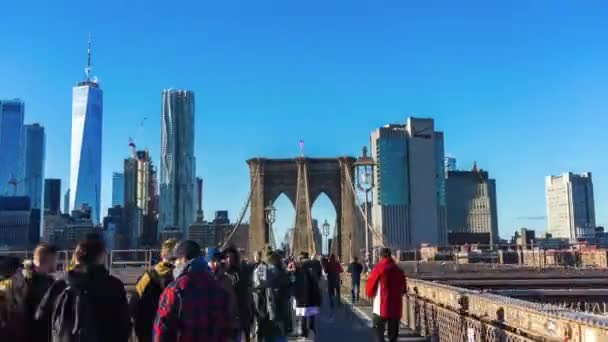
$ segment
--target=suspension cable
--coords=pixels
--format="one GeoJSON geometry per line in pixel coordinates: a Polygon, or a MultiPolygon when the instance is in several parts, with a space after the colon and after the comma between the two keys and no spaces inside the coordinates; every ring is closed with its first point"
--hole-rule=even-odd
{"type": "MultiPolygon", "coordinates": [[[[373,225],[369,222],[370,220],[366,220],[365,214],[362,208],[355,204],[359,212],[362,216],[364,218],[363,222],[364,226],[366,221],[368,226],[365,228],[370,230],[378,240],[392,249],[397,249],[397,247],[385,241],[381,233],[376,230],[373,225]]],[[[350,171],[347,166],[345,169],[349,187],[352,192],[355,199],[357,198],[357,196],[354,185],[352,181],[350,171]]],[[[368,206],[368,202],[363,205],[368,206]]]]}
{"type": "Polygon", "coordinates": [[[237,230],[240,226],[243,220],[248,209],[252,198],[253,192],[257,184],[260,173],[260,168],[259,164],[258,164],[252,185],[247,198],[246,202],[241,211],[238,219],[233,228],[231,232],[222,245],[222,249],[226,248],[228,244],[237,230]]]}

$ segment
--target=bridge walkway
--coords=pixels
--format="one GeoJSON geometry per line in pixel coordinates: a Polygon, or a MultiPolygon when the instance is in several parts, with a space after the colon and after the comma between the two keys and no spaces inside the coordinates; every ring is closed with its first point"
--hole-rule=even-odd
{"type": "MultiPolygon", "coordinates": [[[[370,304],[362,302],[357,304],[351,303],[349,298],[343,297],[342,304],[332,311],[329,307],[327,294],[325,294],[321,310],[321,314],[317,317],[316,322],[318,328],[316,334],[312,334],[308,339],[294,337],[290,337],[289,341],[331,342],[374,342],[375,339],[372,328],[372,308],[370,304]]],[[[413,332],[402,324],[400,330],[398,342],[423,342],[430,341],[425,337],[421,337],[413,332]]]]}

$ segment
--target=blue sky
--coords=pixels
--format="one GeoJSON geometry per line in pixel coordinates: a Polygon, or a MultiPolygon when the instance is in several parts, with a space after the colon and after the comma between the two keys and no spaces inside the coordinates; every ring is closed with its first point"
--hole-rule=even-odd
{"type": "MultiPolygon", "coordinates": [[[[298,139],[305,139],[307,156],[333,156],[358,153],[374,128],[392,122],[403,122],[408,115],[435,118],[437,128],[445,132],[446,151],[457,157],[459,166],[468,168],[475,161],[497,179],[500,233],[504,238],[521,225],[543,230],[547,222],[521,218],[545,215],[544,176],[569,171],[593,171],[598,224],[608,224],[608,182],[605,134],[608,86],[608,2],[602,1],[283,1],[53,1],[13,1],[2,6],[5,14],[0,22],[0,98],[20,97],[26,101],[26,121],[43,123],[47,132],[46,177],[62,177],[64,190],[68,181],[71,119],[71,87],[83,77],[88,31],[94,36],[93,69],[104,89],[103,198],[104,209],[111,200],[111,173],[122,168],[122,159],[128,156],[128,137],[133,137],[139,147],[149,147],[158,164],[160,135],[160,93],[163,88],[184,88],[196,91],[196,152],[198,173],[205,178],[204,206],[208,218],[214,210],[228,208],[233,218],[244,203],[249,184],[246,159],[253,156],[286,157],[298,154],[298,139]]],[[[313,208],[313,216],[334,218],[335,214],[326,199],[313,208]]],[[[292,219],[284,200],[279,206],[279,235],[292,219]]]]}

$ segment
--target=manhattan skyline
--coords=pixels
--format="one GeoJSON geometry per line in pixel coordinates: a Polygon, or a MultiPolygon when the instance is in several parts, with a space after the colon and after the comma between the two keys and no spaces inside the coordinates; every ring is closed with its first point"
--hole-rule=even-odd
{"type": "Polygon", "coordinates": [[[140,4],[111,1],[101,4],[82,3],[78,8],[60,4],[35,6],[10,3],[7,10],[15,14],[0,23],[7,52],[0,56],[0,99],[22,98],[28,122],[40,122],[47,134],[46,178],[62,178],[62,195],[67,189],[70,165],[71,87],[82,78],[88,31],[92,32],[95,49],[95,69],[104,92],[101,215],[105,215],[111,200],[112,172],[121,170],[122,161],[129,155],[128,137],[141,148],[148,147],[156,165],[160,165],[160,112],[158,96],[162,89],[173,87],[193,90],[197,96],[195,156],[197,175],[205,178],[204,209],[208,219],[214,210],[228,209],[234,219],[250,190],[246,159],[260,155],[268,157],[296,157],[300,138],[306,142],[306,156],[358,155],[362,145],[369,145],[369,132],[385,124],[402,122],[409,116],[434,118],[437,129],[445,132],[445,153],[457,157],[460,169],[470,169],[475,159],[496,178],[500,235],[505,239],[521,226],[543,231],[547,221],[523,219],[546,215],[543,177],[564,172],[593,172],[598,225],[608,224],[608,161],[602,157],[608,143],[601,137],[607,121],[605,98],[608,88],[607,48],[603,42],[608,30],[602,19],[608,14],[606,3],[589,1],[585,7],[563,1],[499,6],[478,1],[467,4],[440,2],[437,7],[389,2],[381,6],[354,1],[337,1],[331,4],[314,1],[303,4],[278,3],[190,4],[190,10],[167,17],[161,2],[146,2],[147,11],[141,11],[140,4]]]}

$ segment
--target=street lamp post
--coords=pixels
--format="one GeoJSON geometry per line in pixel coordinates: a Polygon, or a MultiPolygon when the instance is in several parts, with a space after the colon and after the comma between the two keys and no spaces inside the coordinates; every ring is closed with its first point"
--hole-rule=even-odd
{"type": "Polygon", "coordinates": [[[330,224],[328,222],[326,218],[322,226],[322,233],[325,237],[327,250],[327,254],[329,254],[330,251],[329,250],[328,240],[330,224]]]}
{"type": "Polygon", "coordinates": [[[276,218],[276,209],[273,205],[272,202],[269,202],[268,206],[264,208],[266,222],[268,225],[268,239],[267,243],[270,243],[271,239],[271,234],[273,234],[272,229],[272,224],[275,222],[276,218]]]}
{"type": "Polygon", "coordinates": [[[374,182],[374,168],[376,164],[372,158],[367,155],[367,149],[364,145],[362,149],[362,156],[358,158],[354,164],[355,168],[357,188],[365,193],[364,213],[365,231],[365,253],[366,263],[369,268],[369,261],[370,263],[369,257],[370,249],[368,215],[369,194],[373,189],[375,185],[374,182]]]}

